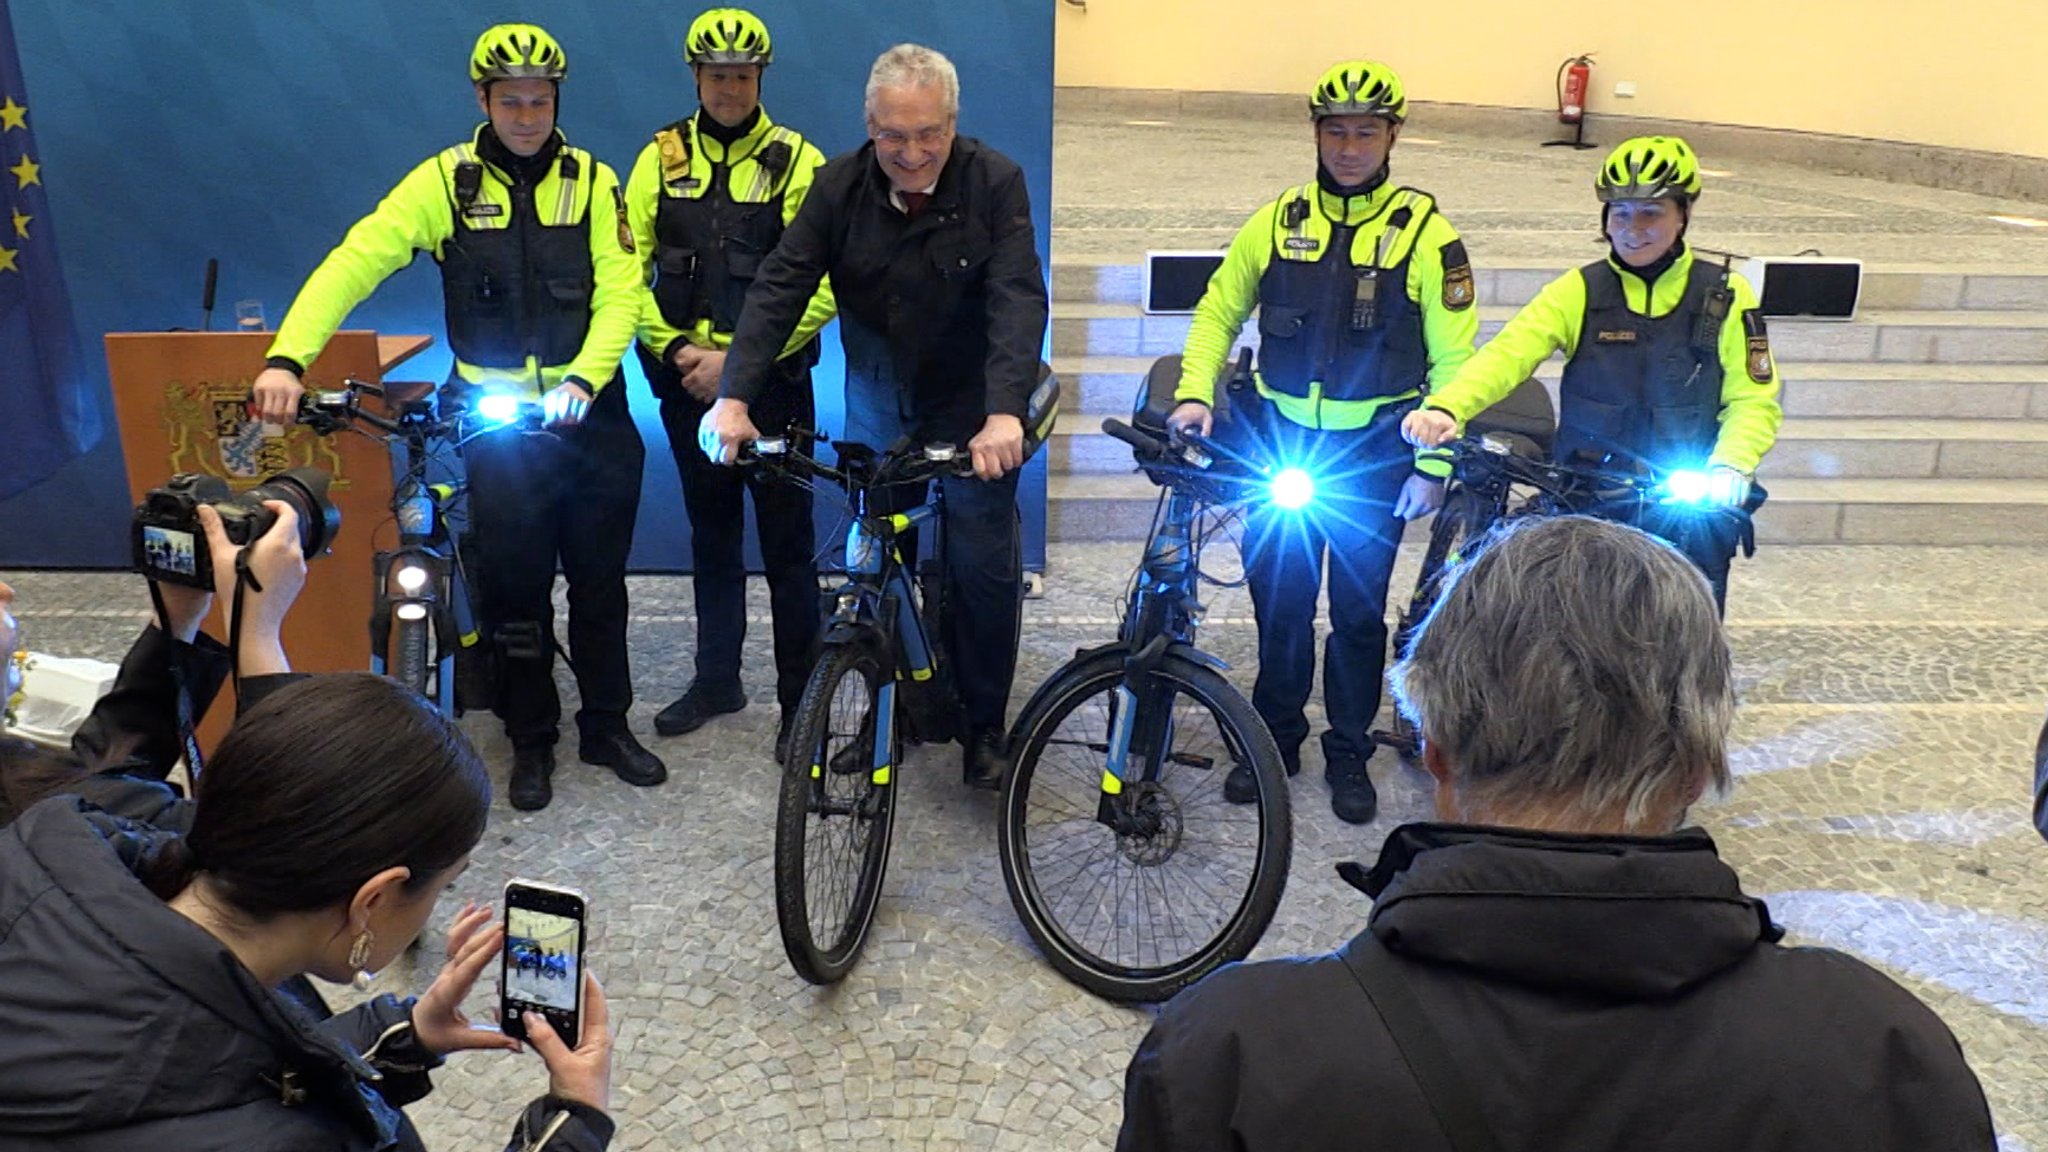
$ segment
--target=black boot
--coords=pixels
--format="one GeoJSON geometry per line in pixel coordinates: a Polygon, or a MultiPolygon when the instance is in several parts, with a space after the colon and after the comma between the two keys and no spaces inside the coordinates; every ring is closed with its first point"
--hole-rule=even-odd
{"type": "Polygon", "coordinates": [[[552,800],[551,777],[555,764],[552,745],[533,746],[514,748],[514,761],[507,788],[509,802],[516,810],[533,811],[545,808],[552,800]]]}
{"type": "MultiPolygon", "coordinates": [[[[1225,781],[1224,794],[1227,801],[1234,804],[1251,804],[1257,799],[1256,777],[1249,762],[1241,762],[1232,769],[1225,781]]],[[[1281,757],[1286,776],[1292,777],[1300,773],[1300,754],[1298,745],[1284,747],[1281,750],[1281,757]]]]}
{"type": "Polygon", "coordinates": [[[732,713],[744,708],[747,701],[741,686],[736,683],[722,687],[711,687],[693,680],[682,696],[660,711],[654,721],[655,731],[662,736],[678,736],[695,730],[717,715],[732,713]]]}
{"type": "Polygon", "coordinates": [[[983,790],[1000,791],[1010,763],[1004,747],[1004,735],[998,728],[970,728],[963,743],[963,780],[969,787],[983,790]]]}
{"type": "Polygon", "coordinates": [[[1372,745],[1367,744],[1365,753],[1361,754],[1351,745],[1334,740],[1331,733],[1325,733],[1322,741],[1326,764],[1326,780],[1330,788],[1332,809],[1339,819],[1349,824],[1360,825],[1371,822],[1377,814],[1378,796],[1367,770],[1372,745]]]}
{"type": "Polygon", "coordinates": [[[642,787],[659,785],[667,779],[667,769],[660,759],[642,746],[629,732],[621,732],[582,736],[579,748],[579,758],[586,764],[610,767],[620,779],[629,784],[642,787]]]}

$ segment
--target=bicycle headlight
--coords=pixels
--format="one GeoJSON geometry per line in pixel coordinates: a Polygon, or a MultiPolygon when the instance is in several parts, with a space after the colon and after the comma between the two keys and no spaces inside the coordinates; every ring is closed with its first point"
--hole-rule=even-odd
{"type": "Polygon", "coordinates": [[[1712,495],[1713,484],[1710,476],[1705,472],[1688,470],[1670,472],[1663,484],[1667,503],[1687,505],[1698,505],[1708,502],[1712,495]]]}
{"type": "Polygon", "coordinates": [[[429,583],[430,575],[426,569],[418,565],[410,564],[399,567],[395,574],[395,582],[408,595],[416,595],[429,583]]]}
{"type": "Polygon", "coordinates": [[[476,410],[480,416],[496,424],[507,424],[519,419],[520,402],[517,396],[501,393],[490,393],[479,398],[476,405],[476,410]]]}
{"type": "Polygon", "coordinates": [[[1315,487],[1312,477],[1304,469],[1297,467],[1286,467],[1276,473],[1269,482],[1269,494],[1274,505],[1285,510],[1298,510],[1306,506],[1313,500],[1315,487]]]}
{"type": "Polygon", "coordinates": [[[428,611],[426,605],[416,602],[406,602],[398,605],[395,609],[395,614],[398,619],[412,621],[423,620],[427,617],[428,611]]]}

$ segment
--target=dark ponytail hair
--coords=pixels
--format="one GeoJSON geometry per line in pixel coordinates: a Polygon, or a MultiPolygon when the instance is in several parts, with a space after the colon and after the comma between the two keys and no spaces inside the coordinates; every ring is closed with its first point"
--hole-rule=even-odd
{"type": "Polygon", "coordinates": [[[171,900],[189,884],[197,871],[197,863],[187,840],[180,835],[166,833],[158,837],[134,870],[136,876],[153,894],[166,901],[171,900]]]}
{"type": "Polygon", "coordinates": [[[43,798],[63,792],[93,771],[92,766],[75,755],[40,746],[19,737],[0,737],[0,828],[11,823],[43,798]]]}
{"type": "Polygon", "coordinates": [[[420,696],[386,678],[354,671],[309,677],[274,693],[240,716],[198,780],[193,828],[178,845],[159,845],[144,867],[145,882],[167,899],[199,872],[230,909],[259,922],[281,914],[327,908],[346,901],[374,874],[397,865],[411,869],[405,890],[414,893],[461,859],[482,838],[492,792],[482,759],[456,726],[420,696]]]}

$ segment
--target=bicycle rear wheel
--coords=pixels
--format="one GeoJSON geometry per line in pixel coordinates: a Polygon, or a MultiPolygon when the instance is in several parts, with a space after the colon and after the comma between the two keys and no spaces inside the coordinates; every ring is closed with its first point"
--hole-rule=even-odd
{"type": "Polygon", "coordinates": [[[1289,795],[1277,745],[1249,702],[1215,670],[1181,656],[1167,655],[1153,674],[1167,717],[1159,762],[1140,771],[1135,749],[1127,779],[1113,797],[1103,791],[1107,756],[1126,677],[1123,649],[1088,655],[1057,672],[1035,713],[1022,719],[1016,763],[1002,794],[998,850],[1011,899],[1032,938],[1057,970],[1095,994],[1117,1001],[1161,1002],[1224,963],[1242,959],[1259,941],[1280,902],[1292,855],[1289,795]],[[1250,805],[1231,804],[1224,795],[1224,781],[1240,761],[1252,765],[1258,794],[1250,805]]]}
{"type": "Polygon", "coordinates": [[[778,806],[774,868],[777,921],[786,953],[796,973],[813,984],[835,983],[844,977],[858,959],[876,912],[889,854],[895,808],[892,763],[875,763],[874,748],[879,690],[890,674],[871,643],[828,646],[810,678],[791,731],[778,806]]]}

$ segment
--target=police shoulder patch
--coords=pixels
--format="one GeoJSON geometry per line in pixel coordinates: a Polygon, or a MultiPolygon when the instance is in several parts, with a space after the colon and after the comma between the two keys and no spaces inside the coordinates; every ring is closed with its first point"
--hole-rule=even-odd
{"type": "Polygon", "coordinates": [[[614,184],[612,191],[615,204],[615,212],[617,224],[617,236],[620,247],[625,253],[634,254],[636,249],[629,221],[623,189],[614,184]]]}
{"type": "Polygon", "coordinates": [[[1452,239],[1441,248],[1440,255],[1443,272],[1442,303],[1447,310],[1461,311],[1471,307],[1476,301],[1476,289],[1470,261],[1461,239],[1452,239]]]}
{"type": "Polygon", "coordinates": [[[1752,381],[1759,384],[1768,383],[1773,374],[1774,367],[1769,345],[1765,319],[1758,309],[1749,309],[1742,314],[1746,340],[1746,371],[1752,381]]]}

